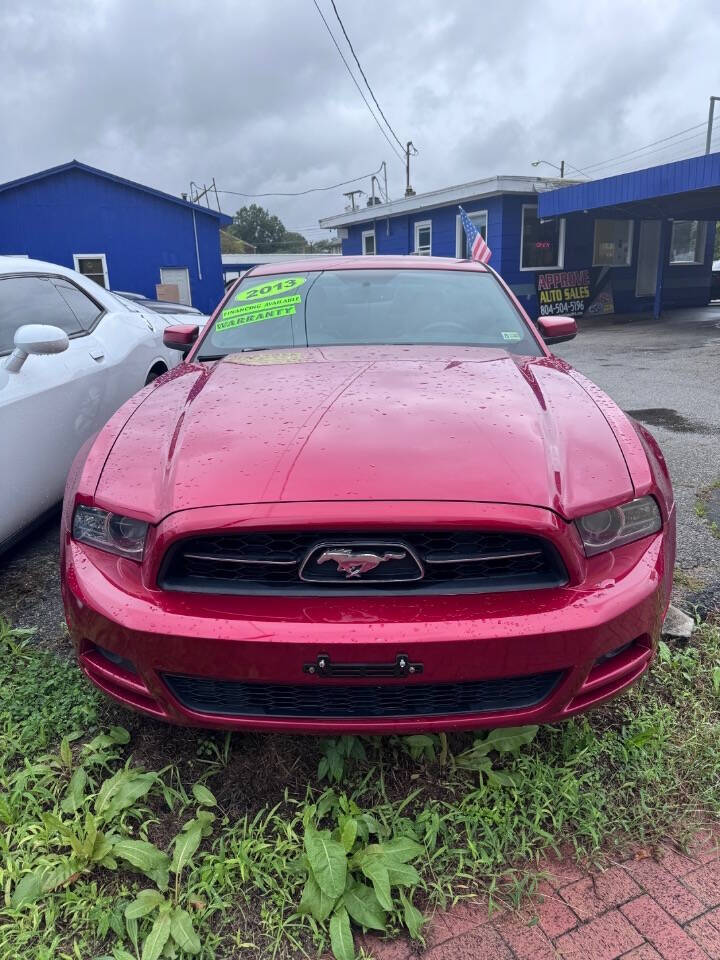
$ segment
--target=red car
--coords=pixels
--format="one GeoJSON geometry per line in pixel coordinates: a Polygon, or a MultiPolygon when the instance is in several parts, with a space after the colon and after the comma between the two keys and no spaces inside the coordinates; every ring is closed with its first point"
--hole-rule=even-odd
{"type": "Polygon", "coordinates": [[[554,316],[533,325],[498,274],[477,263],[425,257],[358,257],[253,268],[231,288],[202,333],[190,326],[168,328],[165,342],[186,352],[185,362],[129,400],[79,456],[68,480],[63,521],[63,594],[67,619],[82,670],[107,694],[129,707],[176,724],[277,731],[381,733],[488,727],[560,720],[612,697],[640,677],[652,659],[670,595],[675,543],[674,501],[667,469],[653,436],[544,345],[575,335],[573,320],[554,316]]]}

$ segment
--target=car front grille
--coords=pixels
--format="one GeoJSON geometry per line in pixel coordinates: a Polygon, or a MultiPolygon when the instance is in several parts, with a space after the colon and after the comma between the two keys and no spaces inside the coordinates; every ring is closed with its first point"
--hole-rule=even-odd
{"type": "Polygon", "coordinates": [[[369,534],[341,530],[255,531],[193,537],[176,543],[168,551],[158,577],[159,586],[165,590],[234,594],[336,595],[364,595],[384,593],[456,593],[489,592],[560,586],[567,582],[567,571],[552,544],[540,537],[516,533],[447,530],[417,531],[373,531],[369,534]],[[363,553],[369,549],[387,559],[375,569],[352,578],[341,572],[335,561],[321,563],[327,546],[363,553]],[[307,570],[313,565],[312,580],[307,570]]]}
{"type": "Polygon", "coordinates": [[[265,684],[165,674],[163,679],[171,692],[184,707],[195,712],[221,716],[280,717],[320,719],[446,716],[515,710],[536,706],[552,692],[562,673],[555,671],[517,677],[444,684],[330,685],[323,681],[298,685],[265,684]]]}

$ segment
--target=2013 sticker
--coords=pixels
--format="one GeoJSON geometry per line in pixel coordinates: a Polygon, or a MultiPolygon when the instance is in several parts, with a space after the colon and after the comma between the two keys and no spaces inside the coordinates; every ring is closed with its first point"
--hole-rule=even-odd
{"type": "Polygon", "coordinates": [[[259,284],[248,289],[242,291],[235,296],[236,301],[248,301],[257,302],[273,298],[296,288],[306,283],[307,278],[296,276],[294,277],[288,277],[259,284]]]}
{"type": "Polygon", "coordinates": [[[522,334],[518,332],[514,331],[501,331],[502,340],[515,342],[522,340],[522,334]]]}

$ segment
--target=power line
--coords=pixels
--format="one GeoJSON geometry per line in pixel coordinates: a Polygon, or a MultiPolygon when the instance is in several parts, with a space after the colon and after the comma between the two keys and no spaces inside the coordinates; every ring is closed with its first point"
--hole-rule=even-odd
{"type": "Polygon", "coordinates": [[[342,31],[362,77],[378,110],[390,132],[394,138],[401,150],[405,150],[405,145],[396,134],[384,113],[374,93],[360,62],[338,11],[335,0],[331,0],[331,4],[342,31]]]}
{"type": "Polygon", "coordinates": [[[613,161],[622,159],[631,155],[642,152],[657,144],[666,142],[689,132],[706,126],[706,122],[704,122],[678,132],[617,156],[585,165],[580,168],[583,172],[598,167],[607,165],[613,161]]]}
{"type": "MultiPolygon", "coordinates": [[[[625,160],[621,160],[613,162],[607,161],[597,166],[593,172],[594,175],[607,168],[625,167],[638,161],[643,162],[646,158],[668,150],[672,150],[684,143],[697,142],[705,140],[705,134],[696,135],[678,140],[653,150],[646,150],[644,154],[640,154],[625,160]]],[[[687,154],[687,147],[682,152],[692,157],[693,153],[687,154]]],[[[601,174],[601,176],[614,175],[606,173],[601,174]]],[[[666,162],[673,162],[669,158],[666,162]]]]}
{"type": "MultiPolygon", "coordinates": [[[[699,136],[690,138],[686,141],[678,141],[678,143],[695,141],[698,144],[694,147],[686,147],[682,149],[680,154],[653,161],[655,163],[665,164],[691,158],[698,157],[704,154],[704,147],[706,140],[706,136],[704,133],[699,136]]],[[[673,148],[678,144],[672,144],[657,151],[653,151],[653,153],[663,152],[673,148]]],[[[714,134],[713,140],[716,138],[714,134]]]]}
{"type": "Polygon", "coordinates": [[[350,67],[323,13],[316,0],[312,0],[334,44],[351,78],[379,129],[398,159],[404,163],[404,158],[400,155],[384,129],[380,123],[350,67]]]}
{"type": "Polygon", "coordinates": [[[376,171],[363,175],[338,183],[323,187],[317,187],[295,192],[272,192],[257,194],[253,194],[229,190],[218,189],[217,192],[227,194],[252,198],[275,197],[289,197],[306,195],[310,193],[327,191],[362,180],[365,180],[382,172],[382,164],[376,171]]]}

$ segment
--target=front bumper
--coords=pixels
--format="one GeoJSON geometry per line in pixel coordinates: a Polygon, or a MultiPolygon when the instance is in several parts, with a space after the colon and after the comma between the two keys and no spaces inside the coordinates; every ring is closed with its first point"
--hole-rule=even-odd
{"type": "MultiPolygon", "coordinates": [[[[464,523],[505,526],[511,523],[553,539],[567,565],[571,582],[563,588],[455,596],[311,597],[243,597],[165,592],[153,585],[160,558],[174,537],[188,534],[182,518],[171,519],[159,527],[142,566],[72,541],[66,533],[63,554],[63,593],[67,620],[83,671],[103,692],[129,707],[172,723],[199,727],[318,733],[337,732],[375,734],[492,727],[557,721],[602,702],[622,691],[644,672],[653,656],[670,595],[674,546],[672,522],[660,534],[586,561],[580,555],[572,528],[544,510],[514,507],[512,520],[499,508],[477,507],[477,516],[467,519],[470,505],[462,504],[464,523]],[[402,687],[417,704],[423,684],[451,691],[484,681],[529,680],[550,673],[557,675],[540,700],[506,708],[495,696],[489,709],[397,715],[245,715],[219,707],[216,711],[182,703],[173,677],[237,682],[245,688],[280,687],[335,702],[343,691],[316,695],[315,689],[343,688],[357,691],[359,703],[391,686],[402,687]],[[400,654],[422,665],[422,672],[402,676],[342,678],[307,671],[323,654],[345,665],[393,663],[400,654]]],[[[435,523],[451,522],[436,503],[432,515],[435,523]]],[[[282,513],[266,523],[289,523],[282,513]]]]}

